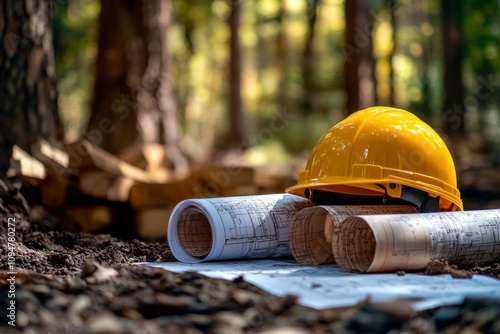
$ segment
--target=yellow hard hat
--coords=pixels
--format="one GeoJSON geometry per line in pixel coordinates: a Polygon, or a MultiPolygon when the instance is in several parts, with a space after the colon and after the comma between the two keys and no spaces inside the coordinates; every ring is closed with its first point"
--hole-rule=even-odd
{"type": "Polygon", "coordinates": [[[321,137],[311,152],[305,170],[300,173],[297,185],[287,188],[286,192],[305,197],[315,204],[336,204],[337,200],[357,198],[359,203],[366,203],[367,198],[380,200],[382,195],[383,201],[397,199],[415,204],[421,212],[428,211],[451,211],[464,210],[457,184],[456,173],[453,160],[445,143],[433,129],[410,112],[390,107],[371,107],[354,113],[334,126],[321,137]],[[335,203],[327,203],[321,199],[324,195],[335,203]]]}

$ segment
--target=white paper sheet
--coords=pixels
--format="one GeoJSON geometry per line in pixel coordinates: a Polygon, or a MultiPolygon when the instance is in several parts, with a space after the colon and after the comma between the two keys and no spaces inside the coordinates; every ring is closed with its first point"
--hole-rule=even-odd
{"type": "Polygon", "coordinates": [[[180,261],[191,263],[220,260],[251,258],[267,258],[291,256],[289,245],[289,225],[293,217],[302,209],[310,206],[306,199],[297,196],[286,194],[271,194],[267,195],[244,196],[203,199],[190,199],[180,202],[173,211],[168,224],[167,238],[174,257],[180,261]]]}
{"type": "Polygon", "coordinates": [[[429,276],[414,274],[406,274],[402,276],[395,274],[357,274],[344,272],[337,265],[309,266],[301,265],[293,260],[248,260],[190,264],[177,262],[155,263],[140,263],[146,265],[162,268],[174,272],[196,271],[206,276],[231,280],[242,275],[246,281],[255,285],[274,295],[283,296],[289,294],[297,295],[299,304],[317,309],[352,306],[370,296],[373,302],[380,302],[401,299],[408,299],[415,310],[424,310],[440,306],[460,303],[466,297],[484,297],[495,298],[500,302],[500,281],[486,276],[474,275],[472,279],[455,279],[448,275],[429,276]]]}
{"type": "Polygon", "coordinates": [[[332,252],[338,265],[347,271],[370,272],[387,272],[399,270],[416,270],[424,268],[433,259],[445,259],[451,264],[462,266],[467,266],[476,264],[483,265],[500,261],[500,209],[486,210],[428,213],[415,214],[355,216],[348,218],[341,223],[335,233],[336,240],[332,244],[332,252]]]}

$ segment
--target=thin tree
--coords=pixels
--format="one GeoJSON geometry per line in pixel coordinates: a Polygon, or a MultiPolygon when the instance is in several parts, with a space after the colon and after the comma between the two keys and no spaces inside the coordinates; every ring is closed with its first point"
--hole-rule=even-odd
{"type": "Polygon", "coordinates": [[[180,134],[180,123],[173,89],[171,63],[167,40],[167,33],[170,21],[171,11],[171,1],[155,0],[126,1],[114,0],[102,0],[98,45],[99,49],[96,68],[96,79],[92,109],[86,136],[91,142],[115,154],[128,147],[144,143],[164,143],[169,161],[175,169],[187,169],[187,161],[179,146],[180,134]]]}
{"type": "Polygon", "coordinates": [[[462,78],[463,46],[463,36],[461,28],[461,1],[451,0],[442,0],[443,43],[444,53],[444,95],[445,95],[443,107],[443,128],[446,135],[451,137],[462,138],[465,134],[465,119],[464,90],[462,78]]]}
{"type": "Polygon", "coordinates": [[[306,111],[312,107],[311,100],[311,94],[314,90],[314,49],[313,47],[316,28],[318,5],[319,7],[320,0],[307,1],[307,31],[305,39],[304,48],[302,54],[302,69],[303,85],[305,92],[303,100],[303,106],[306,111]]]}
{"type": "Polygon", "coordinates": [[[276,19],[278,26],[278,31],[276,35],[276,67],[278,70],[279,80],[279,84],[277,98],[277,103],[280,108],[284,108],[288,107],[287,84],[287,62],[286,58],[287,50],[287,45],[285,28],[284,23],[284,19],[286,14],[285,5],[285,0],[279,0],[279,9],[277,14],[276,19]]]}
{"type": "Polygon", "coordinates": [[[347,111],[349,114],[358,110],[374,105],[376,101],[373,51],[372,34],[372,27],[370,20],[369,8],[367,0],[354,0],[350,1],[345,1],[345,17],[346,21],[345,36],[345,43],[342,48],[343,53],[345,57],[345,85],[347,96],[347,111]]]}
{"type": "Polygon", "coordinates": [[[220,146],[223,148],[245,148],[249,143],[247,142],[248,132],[241,96],[241,61],[239,33],[240,17],[240,12],[242,4],[241,0],[230,0],[231,9],[228,19],[228,23],[230,30],[229,48],[230,52],[229,67],[229,90],[228,94],[229,120],[229,128],[220,146]]]}
{"type": "Polygon", "coordinates": [[[389,82],[390,80],[389,89],[389,105],[394,107],[395,103],[395,92],[394,88],[395,84],[395,75],[393,63],[394,56],[397,45],[397,27],[396,12],[397,6],[395,0],[387,0],[386,4],[390,14],[390,18],[392,31],[392,42],[393,44],[390,52],[388,57],[388,61],[390,66],[389,71],[389,82]]]}
{"type": "MultiPolygon", "coordinates": [[[[434,46],[430,39],[428,32],[421,35],[422,53],[420,61],[421,73],[421,80],[422,96],[421,103],[422,109],[430,118],[431,110],[431,95],[429,73],[430,63],[432,55],[433,47],[434,46]]],[[[415,13],[414,18],[416,26],[422,26],[430,20],[429,3],[422,1],[414,3],[415,13]]]]}
{"type": "Polygon", "coordinates": [[[32,144],[43,138],[56,145],[63,141],[63,131],[58,112],[52,38],[52,9],[48,0],[32,1],[20,0],[18,1],[1,1],[0,9],[0,70],[0,178],[4,178],[8,169],[13,146],[16,144],[30,152],[32,144]]]}

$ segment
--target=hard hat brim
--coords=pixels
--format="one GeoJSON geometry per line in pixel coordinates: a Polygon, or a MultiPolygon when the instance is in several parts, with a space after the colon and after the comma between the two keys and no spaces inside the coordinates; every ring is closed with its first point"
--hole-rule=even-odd
{"type": "Polygon", "coordinates": [[[372,196],[383,196],[386,192],[389,184],[404,185],[425,191],[432,197],[440,196],[444,203],[439,206],[448,207],[453,206],[455,210],[463,211],[463,204],[460,198],[460,193],[458,193],[458,189],[454,189],[457,194],[453,194],[449,190],[445,190],[434,185],[417,181],[412,181],[389,176],[390,177],[379,179],[353,178],[338,178],[334,177],[321,180],[311,180],[306,182],[302,182],[284,190],[288,193],[303,197],[305,197],[305,189],[313,189],[326,191],[353,195],[372,196]]]}

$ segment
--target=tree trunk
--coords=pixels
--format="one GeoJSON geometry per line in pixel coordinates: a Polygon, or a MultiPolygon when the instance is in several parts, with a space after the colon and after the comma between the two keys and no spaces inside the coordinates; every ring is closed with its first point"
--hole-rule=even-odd
{"type": "MultiPolygon", "coordinates": [[[[430,123],[432,120],[431,95],[429,73],[430,64],[432,57],[433,42],[431,42],[428,34],[421,34],[422,54],[420,62],[421,74],[421,79],[422,99],[421,108],[425,116],[430,123]]],[[[419,2],[414,4],[415,16],[414,14],[415,20],[414,22],[415,26],[421,26],[429,21],[429,4],[425,2],[419,2]]]]}
{"type": "Polygon", "coordinates": [[[240,48],[239,33],[240,11],[242,4],[241,0],[231,0],[231,9],[228,21],[230,32],[229,49],[230,47],[229,74],[229,99],[228,103],[229,109],[229,128],[221,146],[223,148],[245,148],[250,144],[247,142],[248,132],[241,97],[241,65],[240,48]]]}
{"type": "Polygon", "coordinates": [[[42,138],[56,145],[61,144],[63,137],[63,131],[58,111],[53,52],[51,19],[52,9],[48,0],[35,1],[19,0],[2,1],[0,5],[0,116],[0,177],[4,178],[9,165],[13,145],[16,144],[29,152],[33,144],[42,138]]]}
{"type": "Polygon", "coordinates": [[[445,98],[443,108],[443,126],[445,134],[451,137],[462,138],[465,133],[465,120],[464,91],[462,77],[463,38],[461,28],[461,1],[453,0],[442,0],[443,43],[444,51],[444,82],[445,98]]]}
{"type": "Polygon", "coordinates": [[[283,22],[285,15],[285,0],[279,0],[279,11],[276,20],[279,28],[278,32],[276,36],[276,45],[277,49],[276,56],[276,67],[278,71],[279,79],[279,84],[277,98],[277,105],[281,108],[288,108],[287,83],[287,64],[286,55],[287,45],[286,41],[285,28],[283,22]]]}
{"type": "Polygon", "coordinates": [[[180,127],[172,83],[171,63],[166,36],[170,20],[171,8],[170,1],[154,0],[129,1],[111,0],[102,0],[96,72],[96,79],[91,117],[88,125],[86,137],[93,143],[115,154],[126,148],[137,144],[150,143],[165,143],[168,158],[175,169],[186,169],[187,162],[179,147],[180,127]]]}
{"type": "Polygon", "coordinates": [[[392,41],[393,45],[388,58],[388,62],[390,66],[389,71],[389,79],[390,83],[389,88],[389,106],[395,106],[395,89],[394,91],[395,83],[395,74],[393,62],[394,58],[395,51],[397,46],[397,29],[396,12],[395,14],[396,6],[396,2],[393,0],[387,0],[387,6],[390,13],[390,17],[392,30],[392,41]]]}
{"type": "Polygon", "coordinates": [[[370,19],[369,8],[367,0],[354,0],[350,1],[345,1],[345,16],[346,20],[345,39],[345,44],[342,50],[346,60],[345,83],[347,98],[347,110],[349,114],[358,110],[374,105],[376,101],[373,51],[372,40],[372,28],[370,24],[370,19]]]}
{"type": "Polygon", "coordinates": [[[308,0],[307,11],[307,30],[302,57],[302,71],[304,94],[302,104],[303,110],[306,112],[312,108],[311,95],[314,91],[314,51],[313,46],[317,16],[317,11],[320,1],[321,0],[313,0],[310,4],[308,0]]]}

